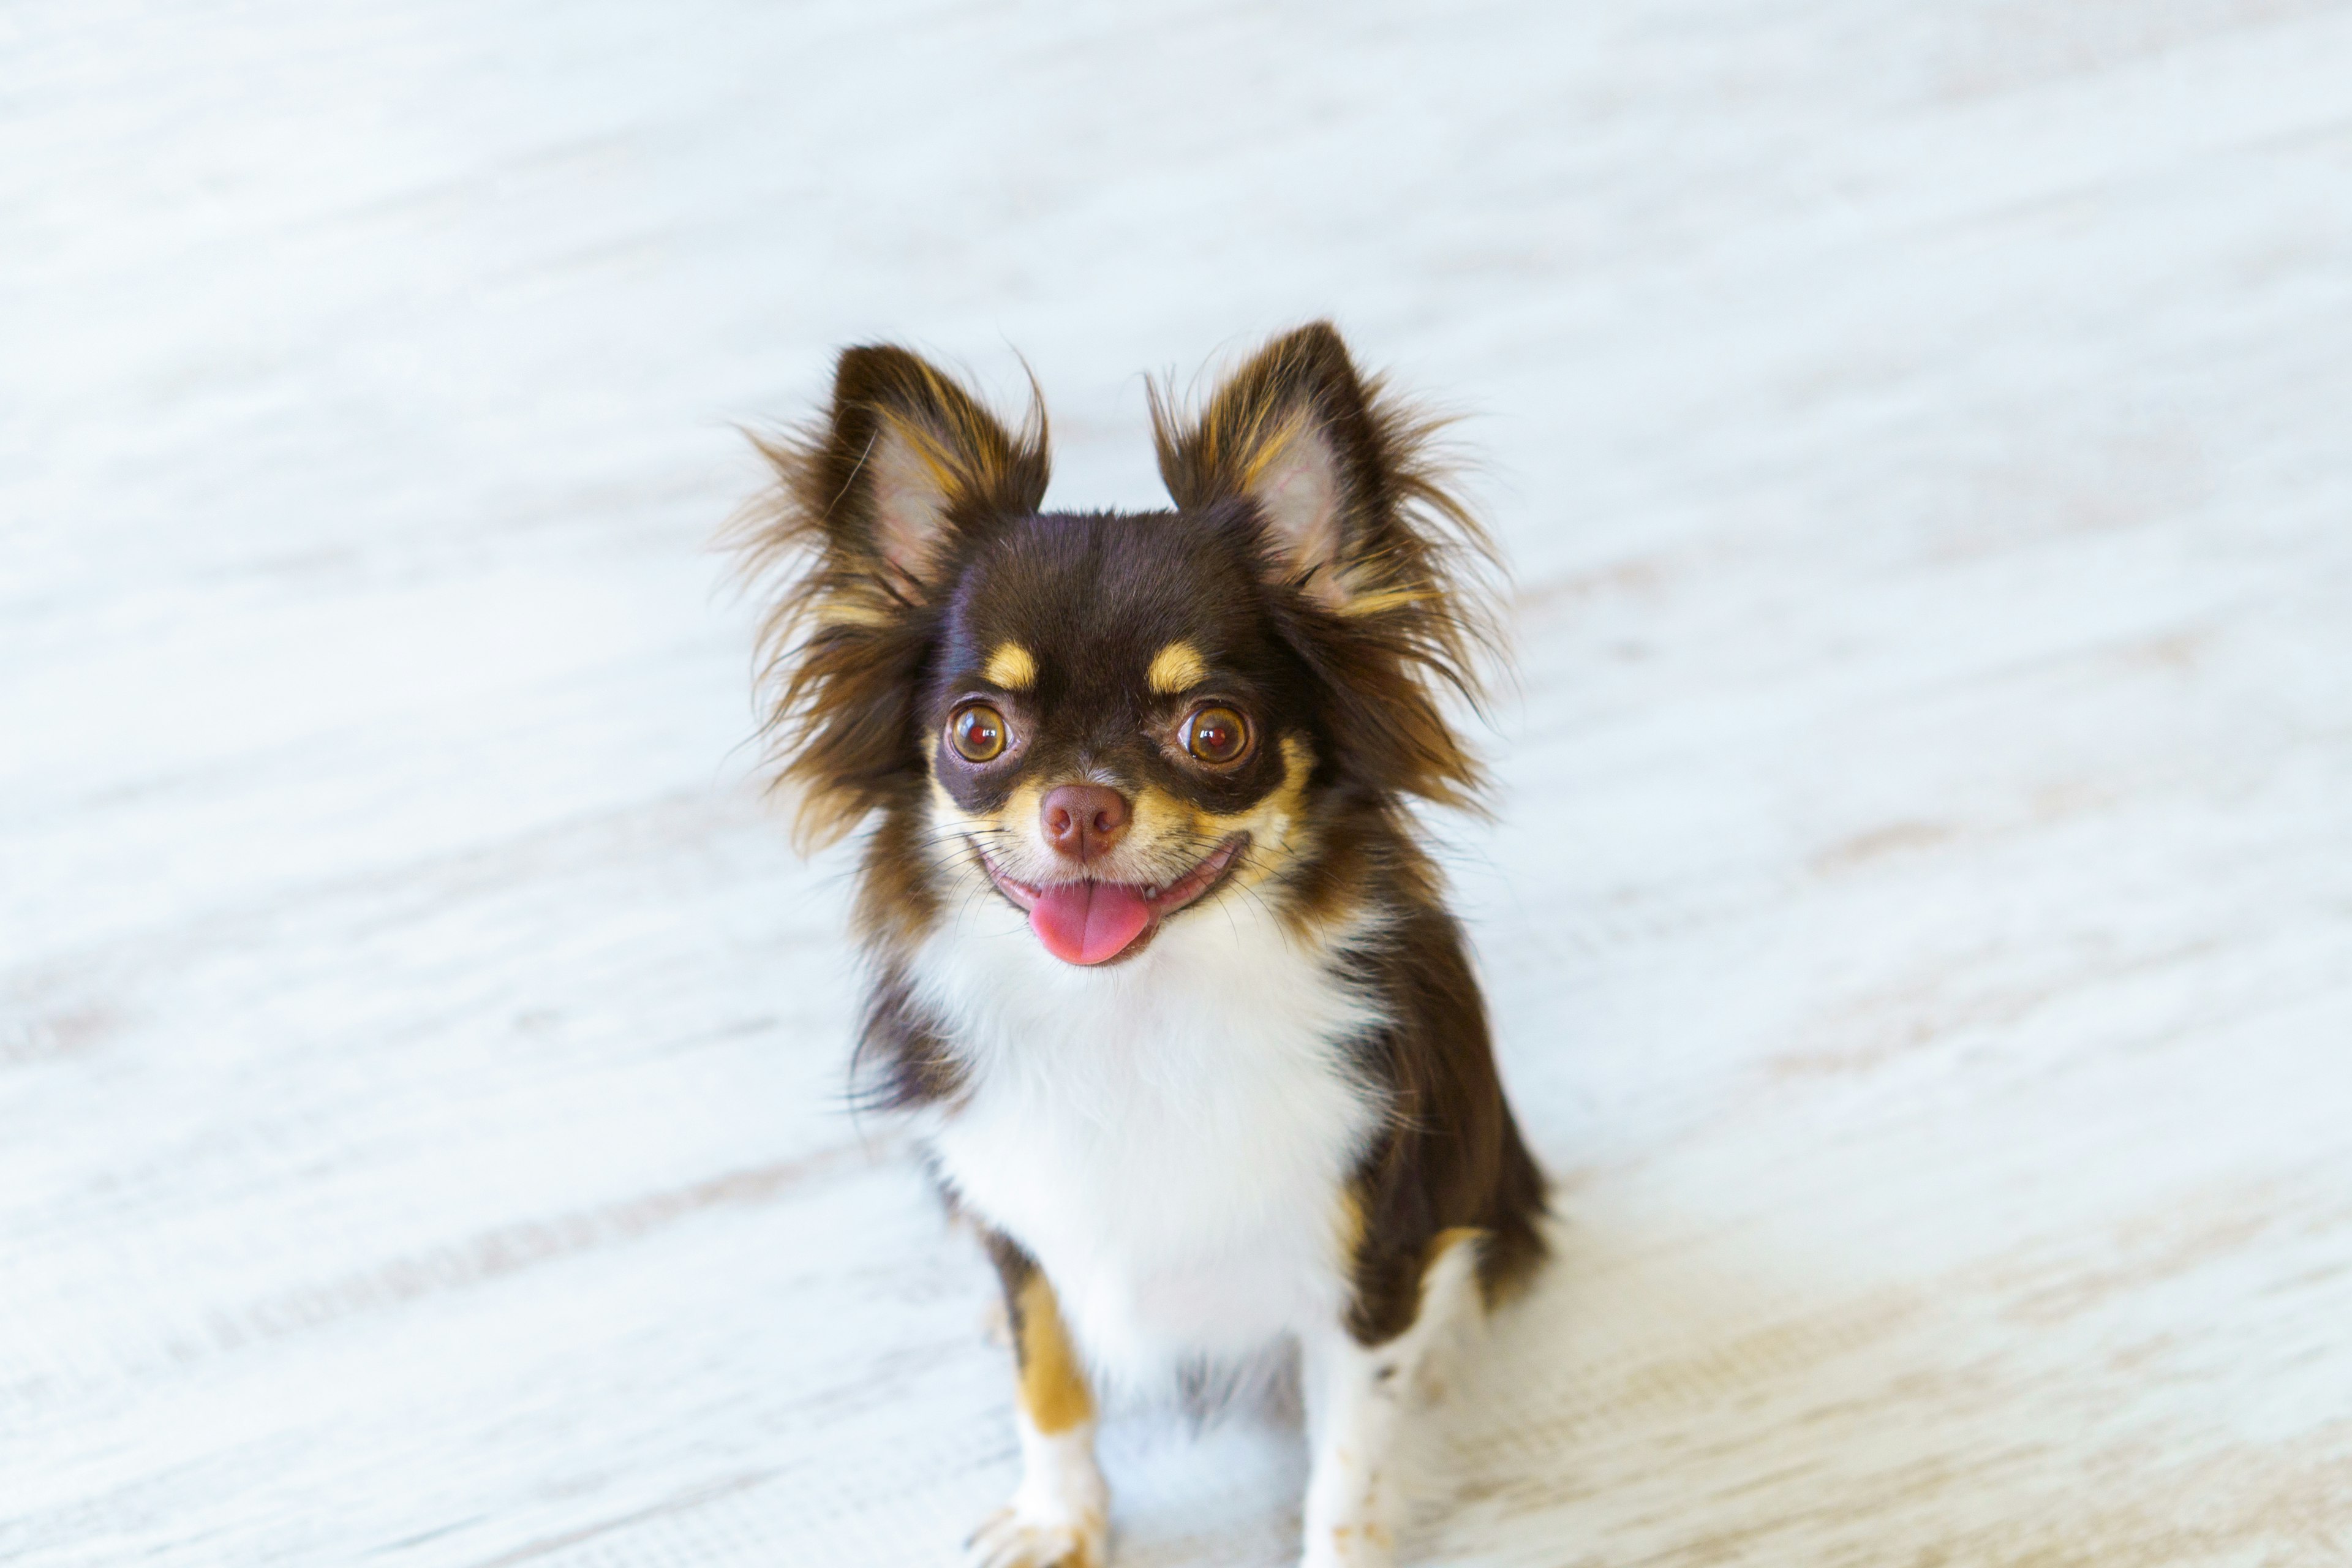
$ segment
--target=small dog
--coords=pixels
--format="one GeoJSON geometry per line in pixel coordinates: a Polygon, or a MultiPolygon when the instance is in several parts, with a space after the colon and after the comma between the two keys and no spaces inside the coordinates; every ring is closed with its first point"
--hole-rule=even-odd
{"type": "Polygon", "coordinates": [[[1418,1363],[1448,1324],[1524,1280],[1543,1258],[1544,1183],[1502,1095],[1477,984],[1407,803],[1472,804],[1481,777],[1444,713],[1447,693],[1476,699],[1472,655],[1484,624],[1463,582],[1483,538],[1430,459],[1432,427],[1359,374],[1339,333],[1319,322],[1273,341],[1188,418],[1152,391],[1158,461],[1176,510],[1132,514],[1040,512],[1049,471],[1042,405],[1013,432],[947,374],[899,347],[857,346],[840,355],[829,414],[794,435],[761,442],[781,481],[743,526],[750,569],[782,580],[761,646],[778,780],[801,791],[803,837],[823,843],[870,818],[854,917],[872,973],[858,1058],[873,1100],[910,1114],[947,1201],[978,1228],[1001,1278],[1017,1355],[1021,1485],[972,1543],[989,1568],[1095,1568],[1106,1558],[1108,1501],[1092,1445],[1097,1387],[1151,1387],[1296,1343],[1312,1451],[1304,1556],[1308,1564],[1388,1563],[1399,1505],[1394,1440],[1418,1363]]]}

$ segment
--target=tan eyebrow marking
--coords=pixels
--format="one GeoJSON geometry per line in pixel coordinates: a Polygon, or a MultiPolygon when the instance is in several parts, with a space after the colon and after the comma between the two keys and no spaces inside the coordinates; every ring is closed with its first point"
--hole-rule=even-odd
{"type": "Polygon", "coordinates": [[[1017,642],[1006,641],[998,645],[991,655],[982,671],[984,678],[992,684],[1008,690],[1026,690],[1034,685],[1037,678],[1037,665],[1034,658],[1026,647],[1017,642]]]}
{"type": "Polygon", "coordinates": [[[1205,682],[1208,675],[1207,666],[1198,651],[1189,641],[1178,640],[1164,646],[1153,658],[1147,673],[1148,685],[1154,693],[1175,694],[1205,682]]]}

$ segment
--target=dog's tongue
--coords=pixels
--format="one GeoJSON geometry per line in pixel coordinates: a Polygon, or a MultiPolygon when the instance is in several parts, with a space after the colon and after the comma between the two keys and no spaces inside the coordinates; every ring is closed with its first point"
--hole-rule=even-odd
{"type": "Polygon", "coordinates": [[[1051,953],[1067,963],[1091,965],[1114,958],[1133,942],[1150,922],[1150,913],[1139,887],[1114,883],[1077,882],[1045,886],[1030,911],[1032,929],[1051,953]]]}

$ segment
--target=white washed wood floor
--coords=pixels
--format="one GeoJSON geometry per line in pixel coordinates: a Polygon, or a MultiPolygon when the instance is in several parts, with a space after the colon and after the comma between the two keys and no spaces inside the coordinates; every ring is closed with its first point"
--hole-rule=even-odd
{"type": "MultiPolygon", "coordinates": [[[[1461,408],[1517,571],[1521,692],[1500,715],[1501,821],[1452,835],[1515,1095],[1559,1184],[1560,1265],[1452,1385],[1421,1561],[1486,1564],[2297,1563],[2352,1553],[2352,5],[2279,0],[1828,0],[1328,8],[679,4],[29,4],[0,17],[0,1559],[29,1564],[844,1564],[940,1563],[1012,1481],[1013,1446],[981,1263],[938,1219],[893,1132],[841,1109],[851,994],[839,858],[799,865],[750,782],[747,622],[705,543],[753,473],[730,423],[803,410],[841,342],[900,335],[1015,388],[1024,353],[1055,401],[1063,505],[1152,501],[1139,370],[1193,366],[1328,310],[1372,359],[1461,408]]],[[[1302,1462],[1278,1425],[1126,1420],[1110,1437],[1123,1566],[1279,1563],[1302,1462]]]]}

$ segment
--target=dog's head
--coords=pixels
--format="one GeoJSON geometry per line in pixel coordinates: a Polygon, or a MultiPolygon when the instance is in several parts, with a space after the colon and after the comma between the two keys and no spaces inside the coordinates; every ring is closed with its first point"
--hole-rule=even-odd
{"type": "Polygon", "coordinates": [[[1317,323],[1267,345],[1189,418],[1153,396],[1155,437],[1174,510],[1135,514],[1040,512],[1048,473],[1043,411],[1010,431],[950,377],[904,349],[860,346],[841,355],[829,415],[795,437],[761,444],[782,477],[776,500],[754,514],[747,542],[755,565],[792,563],[767,635],[771,741],[780,779],[801,789],[803,834],[831,838],[878,809],[886,818],[868,858],[867,934],[914,937],[951,913],[958,881],[1020,905],[1045,949],[1074,965],[1127,959],[1181,911],[1248,889],[1301,921],[1328,916],[1346,900],[1334,886],[1334,854],[1406,831],[1397,805],[1407,795],[1461,805],[1477,789],[1477,767],[1445,721],[1443,689],[1475,699],[1470,647],[1480,623],[1456,584],[1460,552],[1479,535],[1427,463],[1428,425],[1387,402],[1358,374],[1337,331],[1317,323]]]}

